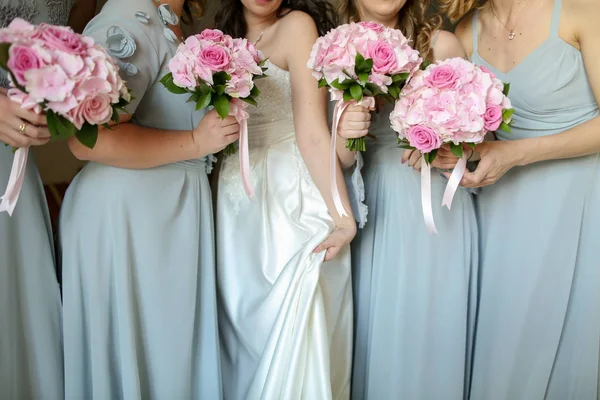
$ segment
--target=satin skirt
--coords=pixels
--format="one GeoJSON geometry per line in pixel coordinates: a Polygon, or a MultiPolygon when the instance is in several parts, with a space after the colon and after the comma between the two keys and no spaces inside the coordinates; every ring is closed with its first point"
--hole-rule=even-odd
{"type": "Polygon", "coordinates": [[[214,240],[212,202],[204,161],[168,165],[146,170],[126,170],[89,162],[70,186],[63,205],[60,225],[63,273],[66,399],[158,399],[221,399],[221,388],[217,324],[214,240]]]}
{"type": "Polygon", "coordinates": [[[237,157],[230,157],[225,160],[220,176],[217,206],[217,260],[221,346],[225,400],[349,399],[352,346],[352,298],[349,248],[343,250],[336,259],[324,264],[324,253],[314,254],[314,250],[335,228],[322,197],[310,177],[292,136],[264,147],[251,148],[251,166],[256,198],[248,199],[242,190],[237,157]]]}
{"type": "Polygon", "coordinates": [[[461,188],[457,192],[450,211],[441,207],[441,200],[447,181],[432,169],[432,195],[434,216],[439,235],[428,234],[421,209],[421,190],[420,173],[399,162],[403,151],[390,146],[368,157],[364,167],[365,199],[368,206],[368,221],[352,243],[352,265],[355,308],[355,341],[352,389],[352,398],[358,400],[461,400],[467,398],[471,367],[470,361],[476,315],[478,260],[478,238],[473,195],[461,188]]]}
{"type": "Polygon", "coordinates": [[[495,184],[484,188],[477,200],[481,234],[482,261],[481,266],[481,291],[475,349],[471,400],[597,400],[600,395],[600,262],[598,255],[600,240],[600,155],[596,154],[582,158],[544,162],[511,170],[495,184]]]}
{"type": "MultiPolygon", "coordinates": [[[[60,400],[64,398],[63,379],[61,312],[60,292],[56,274],[51,226],[43,187],[33,158],[30,153],[23,187],[13,215],[9,217],[7,213],[0,213],[0,399],[37,399],[60,400]]],[[[0,143],[0,190],[5,191],[13,160],[11,149],[0,143]]]]}

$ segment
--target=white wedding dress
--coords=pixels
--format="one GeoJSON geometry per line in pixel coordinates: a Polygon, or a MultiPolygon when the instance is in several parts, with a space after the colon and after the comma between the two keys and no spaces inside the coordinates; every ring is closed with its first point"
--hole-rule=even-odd
{"type": "Polygon", "coordinates": [[[258,107],[250,107],[249,138],[251,174],[256,194],[255,199],[248,199],[243,190],[237,155],[226,158],[220,174],[217,201],[217,266],[219,297],[219,315],[224,393],[225,400],[264,400],[295,399],[320,400],[349,398],[352,348],[352,298],[349,248],[344,249],[335,260],[324,263],[324,253],[316,254],[312,252],[328,235],[335,226],[319,191],[311,179],[296,143],[292,110],[289,73],[269,62],[267,77],[256,82],[261,92],[258,107]]]}

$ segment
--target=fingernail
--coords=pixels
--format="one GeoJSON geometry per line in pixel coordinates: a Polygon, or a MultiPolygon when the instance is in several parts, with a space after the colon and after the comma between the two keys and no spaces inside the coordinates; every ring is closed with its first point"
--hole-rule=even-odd
{"type": "Polygon", "coordinates": [[[402,164],[405,164],[406,162],[406,160],[404,159],[402,159],[402,164]]]}

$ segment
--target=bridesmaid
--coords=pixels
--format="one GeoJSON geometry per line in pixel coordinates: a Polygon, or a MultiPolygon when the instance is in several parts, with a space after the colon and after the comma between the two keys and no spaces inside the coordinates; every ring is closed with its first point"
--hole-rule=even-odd
{"type": "MultiPolygon", "coordinates": [[[[511,82],[510,96],[515,110],[511,133],[497,132],[497,140],[478,145],[481,161],[476,171],[466,174],[462,184],[467,187],[484,187],[478,198],[478,214],[481,232],[481,271],[479,312],[475,344],[471,400],[517,399],[538,400],[586,400],[599,398],[600,332],[600,271],[597,253],[600,239],[600,122],[598,103],[600,96],[600,48],[597,43],[600,27],[593,15],[600,15],[600,3],[593,0],[531,0],[525,4],[512,0],[488,2],[461,23],[457,31],[473,62],[488,68],[504,81],[511,82]]],[[[475,8],[472,1],[453,1],[450,8],[450,15],[458,19],[462,10],[475,8]]]]}
{"type": "MultiPolygon", "coordinates": [[[[60,292],[55,270],[54,249],[50,219],[42,183],[32,156],[30,154],[19,201],[12,216],[0,211],[0,399],[25,399],[40,398],[55,400],[64,399],[63,382],[62,344],[60,309],[60,292]]],[[[14,157],[10,147],[26,147],[42,145],[48,142],[49,136],[44,117],[22,110],[6,97],[7,78],[4,72],[0,71],[0,144],[0,190],[5,191],[14,157]]],[[[15,18],[21,18],[35,24],[46,23],[66,25],[72,5],[72,1],[14,0],[3,0],[0,5],[0,27],[5,27],[15,18]]]]}
{"type": "MultiPolygon", "coordinates": [[[[339,134],[344,139],[364,136],[370,131],[377,139],[368,142],[364,168],[365,194],[369,220],[353,242],[353,279],[355,303],[355,345],[352,395],[354,399],[464,399],[469,373],[468,352],[472,338],[477,264],[477,229],[472,195],[466,190],[458,190],[451,212],[438,206],[433,208],[439,236],[429,235],[423,220],[420,195],[420,174],[409,166],[420,166],[420,152],[404,152],[397,147],[397,135],[390,129],[389,114],[394,106],[384,103],[372,117],[364,107],[350,106],[342,117],[339,134]]],[[[440,30],[441,16],[427,14],[430,1],[408,0],[349,0],[344,3],[343,13],[349,21],[372,21],[401,29],[426,60],[466,56],[458,40],[452,33],[440,30]]],[[[432,197],[440,201],[447,181],[435,172],[432,177],[432,197]]],[[[433,166],[452,169],[458,160],[444,149],[433,166]]],[[[347,168],[355,163],[355,155],[347,150],[343,142],[338,149],[341,163],[347,168]]]]}
{"type": "Polygon", "coordinates": [[[237,139],[239,127],[232,117],[221,121],[215,112],[195,112],[185,95],[171,95],[159,81],[167,72],[167,63],[176,51],[181,33],[179,20],[197,1],[167,0],[159,5],[150,0],[109,0],[99,15],[91,21],[84,32],[106,46],[117,59],[135,99],[127,108],[130,114],[121,116],[121,124],[111,130],[101,130],[96,146],[92,151],[71,140],[70,147],[78,158],[90,161],[71,184],[63,204],[60,231],[63,269],[66,399],[221,399],[221,387],[216,308],[214,237],[211,195],[206,170],[206,156],[217,152],[237,139]]]}

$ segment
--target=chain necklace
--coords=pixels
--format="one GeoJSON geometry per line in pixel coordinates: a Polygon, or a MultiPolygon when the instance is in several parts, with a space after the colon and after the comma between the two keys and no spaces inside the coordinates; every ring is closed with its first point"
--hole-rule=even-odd
{"type": "Polygon", "coordinates": [[[527,6],[527,1],[525,2],[525,6],[521,9],[520,13],[517,17],[514,24],[514,28],[509,28],[499,17],[495,9],[494,2],[490,0],[490,5],[493,13],[495,17],[505,28],[508,32],[509,32],[508,37],[509,40],[513,40],[515,36],[515,31],[517,24],[518,21],[523,12],[527,6]]]}

